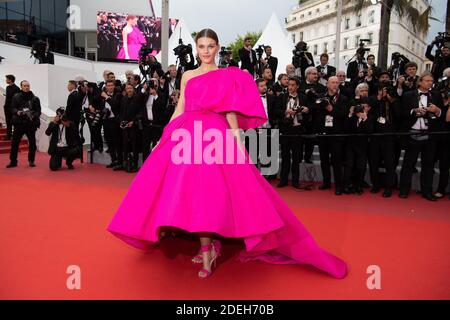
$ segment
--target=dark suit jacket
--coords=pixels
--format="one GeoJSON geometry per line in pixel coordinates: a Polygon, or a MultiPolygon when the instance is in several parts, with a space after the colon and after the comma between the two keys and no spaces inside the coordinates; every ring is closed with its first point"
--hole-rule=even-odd
{"type": "MultiPolygon", "coordinates": [[[[81,140],[77,129],[75,125],[71,122],[69,127],[64,128],[66,136],[66,141],[69,148],[80,148],[81,144],[81,140]]],[[[48,127],[45,132],[46,135],[51,136],[50,141],[48,152],[51,155],[56,151],[58,139],[59,131],[59,125],[54,123],[55,122],[50,122],[48,127]]]]}
{"type": "Polygon", "coordinates": [[[345,120],[348,115],[348,98],[341,94],[340,93],[336,101],[333,105],[333,109],[330,113],[324,108],[320,106],[317,106],[315,121],[315,128],[316,132],[320,134],[327,133],[333,134],[334,133],[343,133],[345,130],[345,120]],[[333,116],[333,127],[325,127],[325,120],[327,115],[333,116]]]}
{"type": "Polygon", "coordinates": [[[276,73],[278,65],[278,59],[276,57],[270,56],[268,60],[267,59],[270,70],[271,68],[272,74],[273,79],[276,79],[276,73]]]}
{"type": "Polygon", "coordinates": [[[80,121],[82,105],[82,102],[79,95],[77,91],[72,91],[69,95],[67,100],[66,111],[67,116],[69,120],[76,122],[80,121]]]}
{"type": "Polygon", "coordinates": [[[245,49],[246,48],[240,48],[238,52],[241,63],[241,68],[242,70],[247,69],[253,76],[255,72],[254,68],[257,64],[258,63],[256,53],[256,51],[252,49],[251,51],[253,63],[251,62],[250,61],[250,52],[245,49]]]}
{"type": "MultiPolygon", "coordinates": [[[[153,101],[152,110],[153,123],[157,125],[164,125],[167,118],[166,113],[166,106],[167,102],[164,96],[158,96],[158,98],[153,101]]],[[[148,119],[148,111],[146,105],[146,103],[149,97],[149,93],[144,93],[141,101],[145,102],[141,104],[139,114],[139,116],[142,120],[143,126],[151,124],[148,119]]]]}
{"type": "Polygon", "coordinates": [[[21,91],[20,88],[15,84],[13,84],[6,87],[6,89],[5,105],[5,110],[8,110],[10,113],[10,111],[12,104],[13,96],[21,91]]]}
{"type": "MultiPolygon", "coordinates": [[[[328,65],[327,67],[327,71],[323,78],[326,80],[328,80],[329,77],[337,75],[336,74],[336,68],[332,66],[328,65]]],[[[316,68],[318,72],[323,72],[324,67],[320,65],[319,64],[316,68]]]]}
{"type": "MultiPolygon", "coordinates": [[[[414,90],[406,92],[403,96],[401,100],[402,106],[402,128],[407,131],[414,125],[418,118],[412,110],[419,107],[419,99],[420,101],[418,90],[414,90]]],[[[443,102],[440,94],[431,90],[428,95],[428,103],[432,103],[441,109],[441,113],[439,117],[435,115],[434,119],[429,117],[428,130],[429,132],[438,131],[442,129],[443,123],[442,119],[445,117],[445,111],[446,111],[443,107],[443,102]]]]}
{"type": "Polygon", "coordinates": [[[271,127],[272,128],[274,128],[275,127],[277,123],[276,104],[276,98],[274,95],[270,94],[266,94],[267,109],[268,115],[268,120],[271,127]]]}
{"type": "MultiPolygon", "coordinates": [[[[358,61],[356,59],[348,64],[347,71],[347,78],[349,78],[353,81],[356,77],[357,78],[359,71],[358,65],[358,61]]],[[[364,69],[367,69],[367,63],[363,61],[362,63],[364,67],[364,69]]]]}
{"type": "MultiPolygon", "coordinates": [[[[284,125],[282,120],[285,118],[285,114],[287,106],[289,99],[289,93],[285,93],[277,97],[277,101],[276,114],[278,120],[280,124],[280,130],[282,133],[286,132],[290,129],[284,125]]],[[[313,110],[309,107],[310,111],[307,113],[303,113],[303,119],[301,122],[301,126],[303,130],[306,130],[313,118],[313,110]]],[[[300,106],[307,106],[307,96],[301,92],[298,93],[299,101],[300,106]]]]}

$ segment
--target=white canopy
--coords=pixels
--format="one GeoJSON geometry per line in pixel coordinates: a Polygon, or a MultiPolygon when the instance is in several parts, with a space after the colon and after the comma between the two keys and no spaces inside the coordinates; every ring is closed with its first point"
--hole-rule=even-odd
{"type": "Polygon", "coordinates": [[[277,74],[285,73],[286,65],[292,63],[292,51],[294,47],[289,41],[285,33],[280,24],[280,22],[276,14],[273,13],[263,32],[261,36],[256,43],[253,48],[256,49],[260,44],[266,45],[270,45],[272,48],[272,55],[278,59],[278,63],[277,74]]]}

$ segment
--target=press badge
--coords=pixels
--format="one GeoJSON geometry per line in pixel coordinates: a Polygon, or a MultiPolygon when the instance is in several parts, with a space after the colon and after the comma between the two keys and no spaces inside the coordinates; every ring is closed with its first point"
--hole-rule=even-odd
{"type": "Polygon", "coordinates": [[[381,124],[385,124],[386,123],[386,119],[383,117],[379,117],[377,120],[377,122],[381,124]]]}
{"type": "Polygon", "coordinates": [[[333,127],[333,116],[327,115],[326,114],[325,123],[325,127],[333,127]]]}

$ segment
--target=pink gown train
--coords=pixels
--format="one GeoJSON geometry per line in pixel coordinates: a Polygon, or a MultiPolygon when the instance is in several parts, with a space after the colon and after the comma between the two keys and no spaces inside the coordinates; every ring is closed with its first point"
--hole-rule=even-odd
{"type": "MultiPolygon", "coordinates": [[[[267,118],[260,96],[251,75],[235,67],[214,70],[188,80],[185,89],[185,112],[175,118],[165,127],[159,143],[153,150],[137,174],[108,227],[110,232],[132,246],[145,250],[158,241],[160,227],[175,227],[192,233],[203,232],[211,232],[227,238],[240,238],[244,240],[245,248],[240,254],[240,261],[259,260],[275,264],[310,264],[336,278],[344,278],[347,272],[347,265],[340,259],[319,247],[312,237],[283,200],[252,163],[194,163],[194,149],[200,147],[204,151],[211,142],[205,138],[195,143],[194,130],[203,134],[209,129],[219,130],[224,136],[231,136],[226,116],[226,112],[236,112],[240,129],[256,128],[266,122],[267,118]],[[172,162],[172,150],[179,150],[182,138],[170,137],[175,132],[191,135],[192,139],[186,144],[192,146],[192,154],[186,153],[193,164],[172,162]]],[[[236,155],[238,148],[232,138],[223,144],[223,152],[231,145],[236,155]]],[[[220,151],[213,154],[219,158],[220,151]]],[[[244,150],[245,156],[248,161],[248,153],[244,150]]]]}

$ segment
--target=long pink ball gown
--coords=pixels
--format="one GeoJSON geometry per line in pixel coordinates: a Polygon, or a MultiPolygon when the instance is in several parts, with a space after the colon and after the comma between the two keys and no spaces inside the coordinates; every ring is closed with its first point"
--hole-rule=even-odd
{"type": "MultiPolygon", "coordinates": [[[[109,231],[132,246],[145,250],[158,240],[160,227],[176,227],[192,233],[203,232],[215,233],[224,237],[244,239],[245,248],[240,255],[241,261],[258,260],[276,264],[310,264],[328,273],[335,278],[344,278],[348,270],[345,262],[320,248],[305,228],[269,183],[262,176],[254,164],[250,163],[197,164],[177,163],[172,161],[171,155],[173,147],[180,147],[180,139],[170,138],[175,129],[180,129],[194,137],[194,121],[201,122],[201,133],[212,127],[226,135],[231,135],[226,117],[227,112],[236,112],[240,129],[256,128],[266,122],[267,118],[259,93],[251,75],[235,67],[230,68],[214,70],[188,80],[185,89],[185,112],[175,118],[165,127],[159,143],[153,150],[135,177],[125,197],[108,227],[109,231]]],[[[211,142],[204,141],[200,144],[203,151],[211,142]]],[[[231,138],[235,153],[239,149],[231,138]]],[[[195,142],[193,137],[190,143],[193,151],[195,142]]],[[[194,159],[194,151],[189,158],[194,159]]],[[[247,159],[249,154],[244,150],[247,159]]]]}

